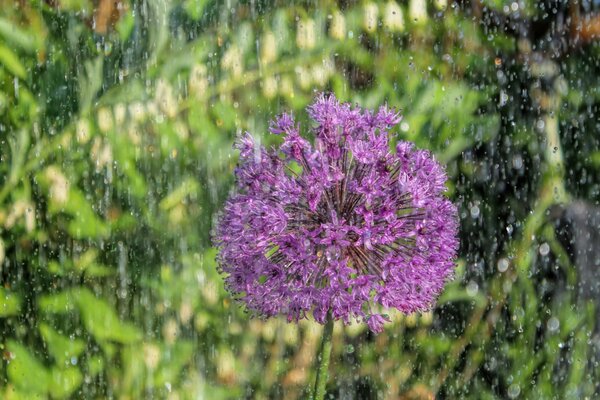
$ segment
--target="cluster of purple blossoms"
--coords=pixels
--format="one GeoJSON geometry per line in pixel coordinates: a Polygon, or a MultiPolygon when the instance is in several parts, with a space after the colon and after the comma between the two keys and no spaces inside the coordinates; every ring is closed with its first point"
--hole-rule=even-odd
{"type": "Polygon", "coordinates": [[[446,174],[428,151],[415,149],[411,143],[398,141],[395,153],[390,151],[388,132],[402,117],[385,106],[374,112],[339,103],[333,95],[321,95],[307,110],[314,123],[314,145],[300,134],[299,128],[290,114],[283,114],[272,123],[270,132],[284,136],[281,146],[268,150],[257,146],[249,134],[242,136],[236,145],[240,152],[240,161],[236,172],[237,190],[227,202],[215,228],[214,243],[219,248],[218,265],[225,277],[227,289],[253,312],[261,316],[287,315],[288,322],[306,318],[311,311],[316,321],[324,323],[331,318],[349,323],[353,320],[365,321],[373,332],[380,332],[388,317],[380,312],[381,308],[395,308],[404,313],[429,310],[452,274],[458,245],[456,208],[444,195],[446,174]]]}

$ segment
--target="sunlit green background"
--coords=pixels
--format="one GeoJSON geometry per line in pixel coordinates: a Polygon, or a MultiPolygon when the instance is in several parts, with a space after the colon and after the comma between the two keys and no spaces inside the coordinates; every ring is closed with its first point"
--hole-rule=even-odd
{"type": "Polygon", "coordinates": [[[214,217],[232,186],[237,153],[231,148],[235,135],[247,129],[266,143],[268,120],[281,111],[293,110],[307,127],[303,109],[319,90],[333,91],[340,99],[373,108],[385,102],[401,109],[405,118],[393,133],[432,150],[450,173],[449,196],[460,206],[461,250],[456,276],[431,314],[404,316],[394,314],[384,333],[374,337],[364,326],[336,326],[329,392],[334,398],[376,399],[491,398],[575,399],[599,397],[598,345],[593,335],[597,314],[593,303],[577,297],[579,278],[572,252],[558,240],[554,212],[576,200],[599,203],[600,163],[598,112],[600,101],[600,51],[597,41],[567,27],[577,16],[594,15],[593,2],[403,0],[396,2],[329,1],[209,0],[0,0],[0,399],[231,399],[304,398],[314,378],[313,365],[322,327],[306,320],[296,326],[279,319],[264,321],[249,318],[229,297],[216,270],[210,234],[214,217]],[[519,20],[546,27],[547,35],[524,35],[519,20]]]}

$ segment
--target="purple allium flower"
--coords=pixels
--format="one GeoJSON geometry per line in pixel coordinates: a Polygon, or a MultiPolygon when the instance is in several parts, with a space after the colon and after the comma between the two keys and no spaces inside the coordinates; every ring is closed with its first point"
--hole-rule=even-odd
{"type": "Polygon", "coordinates": [[[399,141],[394,152],[389,151],[388,130],[402,119],[397,113],[383,106],[377,113],[339,103],[333,95],[320,95],[308,109],[309,116],[314,120],[314,145],[300,134],[299,128],[290,114],[283,114],[270,125],[270,132],[284,136],[281,146],[268,150],[257,147],[249,133],[240,138],[235,147],[240,150],[240,162],[236,170],[237,190],[226,203],[215,230],[214,241],[219,250],[218,263],[229,291],[246,304],[248,309],[261,316],[287,315],[289,321],[305,318],[311,311],[316,321],[325,323],[329,314],[336,319],[365,321],[373,332],[380,332],[388,316],[378,313],[381,308],[395,308],[404,313],[429,310],[452,274],[458,244],[456,207],[444,196],[446,173],[428,151],[415,149],[411,143],[399,141]]]}

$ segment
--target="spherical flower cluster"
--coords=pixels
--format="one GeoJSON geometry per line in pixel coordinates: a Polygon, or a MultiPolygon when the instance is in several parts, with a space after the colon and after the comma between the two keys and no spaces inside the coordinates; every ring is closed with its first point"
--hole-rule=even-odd
{"type": "Polygon", "coordinates": [[[219,251],[218,265],[225,278],[227,289],[257,315],[267,317],[283,314],[292,322],[312,315],[317,322],[324,323],[329,319],[365,322],[373,332],[380,332],[388,317],[380,312],[382,308],[395,308],[404,313],[429,310],[452,274],[457,247],[457,210],[444,195],[446,174],[428,151],[415,149],[411,143],[398,141],[395,152],[390,151],[389,130],[402,119],[397,113],[383,106],[376,113],[339,103],[333,95],[320,95],[307,111],[313,122],[314,146],[303,136],[291,115],[283,114],[271,124],[270,133],[283,136],[283,144],[269,150],[257,146],[249,133],[240,138],[235,146],[240,152],[240,161],[236,171],[237,190],[227,202],[217,221],[213,240],[219,251]]]}

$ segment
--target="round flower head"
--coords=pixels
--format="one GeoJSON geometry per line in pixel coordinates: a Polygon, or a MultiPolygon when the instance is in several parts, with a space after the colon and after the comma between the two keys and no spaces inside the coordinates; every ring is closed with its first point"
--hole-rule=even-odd
{"type": "Polygon", "coordinates": [[[237,190],[226,203],[215,230],[214,241],[219,250],[218,265],[225,277],[227,289],[256,314],[267,317],[282,314],[294,322],[311,314],[317,322],[325,323],[329,315],[346,323],[355,320],[366,322],[372,331],[380,333],[387,318],[380,308],[395,308],[404,313],[429,310],[452,274],[457,247],[457,213],[453,204],[444,196],[446,173],[428,151],[415,149],[411,143],[399,141],[394,152],[390,151],[387,131],[401,120],[400,115],[384,106],[374,112],[339,103],[333,95],[321,95],[307,110],[313,122],[314,145],[303,136],[291,115],[283,114],[271,124],[270,133],[284,136],[281,146],[267,150],[257,146],[249,133],[240,138],[235,146],[240,152],[240,161],[236,172],[237,190]]]}

